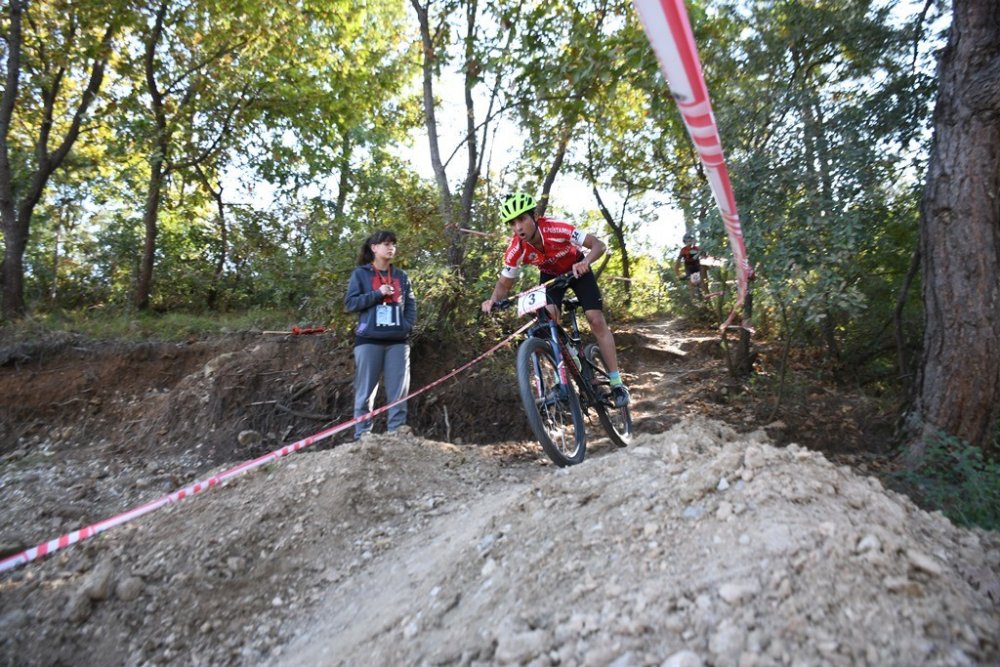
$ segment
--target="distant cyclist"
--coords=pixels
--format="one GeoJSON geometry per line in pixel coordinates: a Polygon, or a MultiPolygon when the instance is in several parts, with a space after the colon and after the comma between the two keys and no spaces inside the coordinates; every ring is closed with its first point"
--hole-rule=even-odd
{"type": "Polygon", "coordinates": [[[536,200],[526,193],[516,193],[505,197],[500,208],[501,221],[511,225],[513,234],[504,256],[504,267],[490,297],[481,304],[483,312],[489,313],[495,302],[506,298],[520,271],[520,264],[536,265],[540,272],[540,284],[569,271],[575,276],[566,286],[547,286],[546,291],[551,313],[556,317],[567,287],[572,288],[582,306],[607,367],[613,399],[619,408],[629,404],[629,392],[621,380],[613,336],[604,317],[602,295],[590,266],[606,252],[606,245],[600,240],[566,222],[535,216],[536,200]]]}
{"type": "Polygon", "coordinates": [[[684,268],[684,277],[688,283],[692,296],[697,292],[704,294],[704,275],[701,264],[701,252],[699,247],[695,242],[695,237],[689,233],[683,236],[684,245],[681,249],[675,262],[675,270],[680,278],[680,269],[682,261],[684,268]]]}

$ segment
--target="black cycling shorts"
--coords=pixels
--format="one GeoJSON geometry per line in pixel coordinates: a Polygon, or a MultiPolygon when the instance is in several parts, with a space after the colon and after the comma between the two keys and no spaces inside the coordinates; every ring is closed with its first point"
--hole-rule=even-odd
{"type": "MultiPolygon", "coordinates": [[[[572,279],[567,285],[551,286],[546,287],[547,302],[561,306],[567,287],[572,288],[575,295],[580,302],[584,310],[598,310],[603,311],[603,299],[594,273],[590,271],[577,278],[572,279]]],[[[540,284],[545,282],[557,276],[540,272],[540,284]]]]}

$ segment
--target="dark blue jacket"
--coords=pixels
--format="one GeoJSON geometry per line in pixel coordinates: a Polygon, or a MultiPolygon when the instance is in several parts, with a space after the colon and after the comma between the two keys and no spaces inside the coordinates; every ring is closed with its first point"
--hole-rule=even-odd
{"type": "Polygon", "coordinates": [[[416,322],[416,302],[409,279],[405,272],[395,267],[391,267],[389,273],[382,273],[377,278],[373,264],[357,266],[352,273],[344,302],[347,312],[359,312],[359,320],[356,331],[355,345],[371,343],[393,343],[406,341],[416,322]],[[378,288],[390,277],[394,292],[390,295],[382,295],[378,288]],[[378,305],[385,305],[389,307],[383,316],[384,320],[380,325],[378,321],[378,305]]]}

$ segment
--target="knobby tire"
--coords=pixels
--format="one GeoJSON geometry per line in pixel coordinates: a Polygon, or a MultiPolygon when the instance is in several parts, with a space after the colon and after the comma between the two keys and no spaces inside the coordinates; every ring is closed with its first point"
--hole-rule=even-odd
{"type": "Polygon", "coordinates": [[[517,361],[517,371],[519,391],[530,427],[549,458],[560,467],[582,463],[586,452],[585,421],[576,388],[571,381],[568,385],[568,394],[559,398],[560,388],[557,364],[549,341],[540,338],[530,337],[519,346],[517,361]],[[534,362],[537,358],[540,371],[537,375],[534,362]]]}
{"type": "Polygon", "coordinates": [[[607,367],[604,361],[599,348],[596,344],[589,344],[584,351],[584,357],[604,373],[597,373],[598,384],[593,387],[598,399],[595,406],[600,422],[612,442],[619,447],[626,447],[632,438],[632,421],[629,406],[619,408],[613,405],[610,395],[610,388],[607,384],[607,367]]]}

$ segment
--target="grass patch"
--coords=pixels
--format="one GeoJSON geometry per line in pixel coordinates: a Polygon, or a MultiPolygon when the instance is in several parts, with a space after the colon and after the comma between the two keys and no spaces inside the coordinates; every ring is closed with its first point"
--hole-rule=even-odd
{"type": "Polygon", "coordinates": [[[174,341],[247,331],[276,330],[289,330],[293,325],[310,326],[310,323],[299,323],[294,312],[277,310],[253,310],[244,312],[200,314],[173,312],[160,314],[154,313],[116,313],[87,310],[76,310],[35,314],[5,325],[3,338],[8,342],[21,342],[57,332],[80,334],[89,338],[133,341],[150,340],[174,341]]]}

